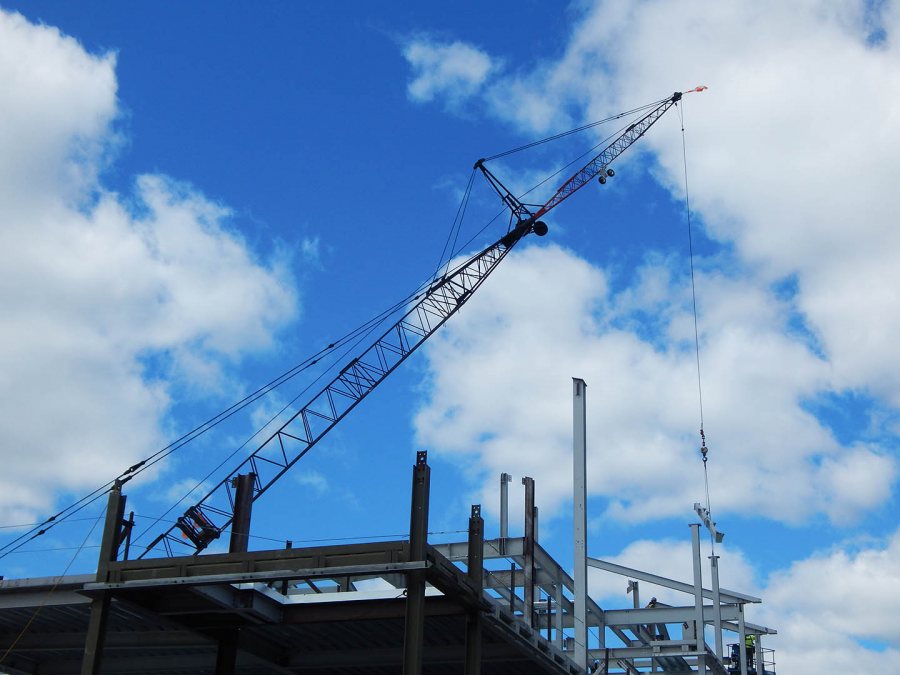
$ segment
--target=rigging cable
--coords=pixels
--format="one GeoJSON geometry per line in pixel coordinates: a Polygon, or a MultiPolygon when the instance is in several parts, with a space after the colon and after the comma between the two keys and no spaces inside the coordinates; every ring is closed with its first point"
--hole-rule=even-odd
{"type": "Polygon", "coordinates": [[[38,614],[48,602],[51,596],[68,572],[74,562],[86,545],[105,512],[105,508],[96,518],[93,525],[76,551],[67,564],[62,573],[57,577],[41,602],[35,609],[26,623],[13,641],[0,658],[0,665],[4,661],[15,648],[18,643],[28,630],[38,614]]]}
{"type": "MultiPolygon", "coordinates": [[[[683,106],[678,106],[679,117],[681,128],[682,141],[685,202],[687,220],[693,319],[695,339],[695,349],[700,425],[699,433],[701,442],[700,449],[703,464],[706,507],[707,515],[711,520],[711,506],[707,463],[708,455],[704,425],[703,402],[698,317],[696,294],[692,224],[689,189],[683,106]]],[[[715,556],[715,537],[710,530],[710,539],[711,553],[715,556]]]]}
{"type": "MultiPolygon", "coordinates": [[[[625,129],[627,125],[624,125],[590,148],[541,180],[516,198],[521,200],[545,184],[550,180],[595,151],[625,129]]],[[[600,124],[651,107],[657,104],[652,104],[617,115],[565,132],[520,147],[485,159],[484,161],[488,161],[514,153],[554,139],[562,137],[587,129],[592,128],[600,124]]],[[[466,248],[500,217],[509,210],[504,206],[498,213],[462,245],[451,254],[450,259],[466,248]]]]}
{"type": "MultiPolygon", "coordinates": [[[[501,211],[465,243],[457,249],[457,244],[476,173],[474,167],[431,281],[423,283],[410,295],[271,381],[143,460],[131,466],[114,479],[109,481],[0,548],[0,558],[40,536],[103,496],[117,480],[124,483],[161,461],[182,447],[210,430],[320,361],[323,356],[358,337],[350,349],[356,346],[389,316],[407,303],[418,298],[423,290],[437,279],[442,266],[446,275],[453,258],[491,225],[505,210],[501,211]]],[[[490,156],[483,161],[497,159],[587,130],[608,122],[638,113],[661,103],[664,99],[633,109],[490,156]]],[[[313,385],[324,376],[324,372],[319,376],[212,471],[210,475],[219,469],[313,385]]],[[[610,139],[611,135],[545,178],[520,196],[526,196],[610,139]]],[[[185,500],[203,481],[178,500],[173,508],[185,500]]],[[[325,372],[335,366],[334,361],[325,372]]]]}
{"type": "Polygon", "coordinates": [[[457,211],[446,240],[433,276],[432,281],[437,280],[438,276],[447,273],[447,269],[453,257],[461,226],[464,218],[476,174],[476,170],[474,167],[471,172],[462,198],[458,207],[457,211]],[[441,273],[441,268],[445,269],[441,273]]]}
{"type": "Polygon", "coordinates": [[[375,316],[272,380],[255,391],[136,464],[123,471],[117,478],[107,482],[55,514],[34,525],[27,531],[0,547],[0,559],[47,532],[54,527],[92,504],[104,495],[116,481],[126,482],[164,459],[183,446],[201,436],[305,370],[320,362],[324,355],[345,345],[356,337],[368,335],[389,316],[407,303],[428,285],[423,283],[414,293],[375,316]]]}
{"type": "Polygon", "coordinates": [[[501,158],[555,140],[598,126],[607,122],[625,117],[659,105],[667,99],[661,99],[661,100],[638,107],[588,124],[538,140],[523,145],[485,158],[484,161],[489,161],[501,158]]]}

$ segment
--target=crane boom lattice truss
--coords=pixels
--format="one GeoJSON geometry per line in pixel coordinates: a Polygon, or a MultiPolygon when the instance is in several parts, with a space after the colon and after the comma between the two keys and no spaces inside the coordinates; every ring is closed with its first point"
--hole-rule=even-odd
{"type": "Polygon", "coordinates": [[[233,479],[240,473],[252,472],[255,476],[254,502],[268,489],[461,307],[527,231],[522,229],[513,236],[507,235],[460,265],[430,286],[406,314],[395,323],[362,354],[344,367],[337,376],[245,459],[198,503],[188,509],[171,528],[151,542],[141,556],[145,556],[161,544],[169,556],[174,554],[174,545],[183,546],[187,539],[199,553],[220,535],[233,521],[234,505],[233,479]]]}
{"type": "Polygon", "coordinates": [[[612,162],[649,130],[652,125],[656,123],[662,115],[681,100],[682,96],[681,92],[676,92],[642,117],[627,127],[622,133],[587,164],[565,182],[557,191],[535,214],[535,218],[539,218],[566,199],[594,178],[604,173],[612,162]]]}
{"type": "Polygon", "coordinates": [[[594,177],[607,175],[609,164],[640,138],[667,111],[681,100],[682,93],[676,92],[629,126],[593,159],[565,182],[549,200],[534,213],[485,168],[482,159],[476,165],[510,210],[514,223],[506,235],[431,284],[410,309],[373,344],[341,370],[338,375],[193,506],[189,507],[176,523],[149,544],[140,557],[145,557],[161,545],[168,556],[174,555],[174,546],[192,546],[196,554],[203,550],[229,527],[234,519],[235,499],[234,478],[242,473],[254,473],[253,502],[263,494],[457,311],[473,294],[521,238],[531,233],[546,235],[547,226],[538,219],[573,194],[594,177]]]}

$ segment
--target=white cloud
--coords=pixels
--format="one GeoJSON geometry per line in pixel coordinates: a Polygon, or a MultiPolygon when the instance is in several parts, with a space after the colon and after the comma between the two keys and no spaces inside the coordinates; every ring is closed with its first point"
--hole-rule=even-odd
{"type": "Polygon", "coordinates": [[[308,489],[317,496],[321,496],[329,490],[329,483],[326,477],[318,471],[312,470],[307,470],[296,473],[296,480],[303,487],[308,489]]]}
{"type": "Polygon", "coordinates": [[[205,199],[196,189],[163,176],[139,175],[129,196],[107,192],[97,176],[111,160],[118,140],[112,125],[118,113],[114,55],[93,56],[53,28],[33,25],[17,14],[0,13],[0,189],[0,264],[5,272],[0,283],[0,341],[0,389],[4,402],[0,423],[4,462],[0,504],[3,520],[49,509],[54,491],[93,488],[163,444],[163,429],[174,379],[216,391],[227,383],[228,369],[248,351],[270,348],[274,332],[296,314],[296,300],[285,254],[262,261],[228,225],[229,209],[205,199]]]}
{"type": "Polygon", "coordinates": [[[410,41],[404,48],[404,56],[412,67],[414,75],[408,86],[408,94],[412,100],[422,102],[431,101],[440,96],[444,98],[451,107],[455,107],[467,98],[477,93],[490,75],[498,66],[486,53],[476,47],[459,42],[446,43],[436,42],[423,38],[417,38],[410,41]]]}
{"type": "Polygon", "coordinates": [[[895,532],[883,542],[842,546],[797,562],[787,569],[773,574],[767,581],[761,619],[778,625],[780,636],[769,642],[778,648],[778,666],[788,672],[847,672],[851,673],[896,672],[895,665],[900,657],[900,628],[895,620],[900,610],[900,532],[895,532]]]}
{"type": "MultiPolygon", "coordinates": [[[[536,63],[532,70],[493,77],[480,91],[493,114],[520,127],[528,134],[559,129],[569,116],[577,122],[596,119],[698,84],[710,85],[709,91],[684,101],[695,206],[711,236],[735,246],[739,255],[772,280],[797,275],[797,306],[819,339],[840,386],[873,393],[900,407],[900,377],[894,337],[900,330],[900,295],[896,294],[900,230],[892,225],[900,197],[893,185],[900,154],[900,127],[894,122],[900,95],[900,73],[894,66],[900,56],[898,11],[894,3],[834,2],[823,0],[708,5],[702,1],[648,0],[630,3],[598,2],[586,5],[561,59],[536,63]],[[868,35],[880,27],[886,36],[873,44],[868,35]],[[537,102],[526,93],[540,91],[537,102]]],[[[681,139],[677,133],[653,133],[641,145],[656,152],[660,179],[677,194],[681,194],[681,139]]]]}
{"type": "MultiPolygon", "coordinates": [[[[739,255],[773,278],[798,275],[798,306],[820,340],[841,386],[869,390],[897,405],[900,387],[894,336],[900,328],[900,296],[890,291],[900,280],[895,262],[900,251],[900,234],[892,221],[899,205],[892,177],[900,160],[900,132],[893,119],[900,96],[900,75],[894,67],[897,57],[895,9],[889,6],[885,21],[888,39],[881,47],[868,44],[865,2],[755,3],[711,6],[703,2],[634,2],[625,10],[617,3],[597,3],[586,15],[558,68],[583,73],[581,82],[595,84],[584,98],[588,116],[597,116],[659,97],[672,89],[707,83],[711,90],[685,102],[694,203],[711,234],[723,241],[735,243],[739,255]],[[661,60],[648,53],[649,46],[662,44],[673,35],[681,36],[661,60]]],[[[681,181],[681,147],[677,133],[648,134],[646,145],[658,153],[662,179],[678,194],[681,181]]]]}
{"type": "MultiPolygon", "coordinates": [[[[630,3],[598,2],[586,6],[561,59],[536,63],[532,71],[492,77],[482,91],[487,103],[543,81],[542,105],[555,108],[505,115],[510,106],[493,106],[493,113],[533,134],[577,109],[576,122],[601,117],[695,84],[710,84],[710,91],[684,100],[694,208],[708,233],[734,253],[706,261],[707,276],[699,280],[706,415],[720,473],[718,509],[754,509],[796,523],[822,511],[836,522],[848,522],[889,497],[896,473],[892,424],[900,407],[900,379],[895,336],[899,331],[900,233],[892,221],[900,196],[890,183],[900,164],[900,131],[891,121],[900,98],[895,29],[900,28],[894,6],[882,7],[883,44],[873,46],[867,39],[876,18],[860,3],[765,3],[711,6],[704,2],[649,1],[630,3]],[[842,447],[806,404],[830,394],[872,396],[881,418],[842,447]],[[772,288],[786,281],[795,290],[786,297],[772,288]],[[656,47],[670,45],[662,59],[656,47]]],[[[579,300],[518,308],[522,287],[538,293],[529,278],[553,285],[568,265],[583,265],[548,253],[544,263],[531,254],[531,271],[493,297],[484,317],[458,320],[447,329],[455,335],[432,346],[435,395],[417,422],[423,441],[441,444],[454,435],[464,440],[446,444],[448,451],[482,451],[487,470],[516,458],[548,472],[543,482],[561,483],[567,431],[562,407],[550,414],[545,398],[568,396],[560,381],[576,373],[603,385],[591,387],[607,452],[593,488],[617,498],[610,511],[624,517],[649,518],[698,493],[693,481],[696,401],[690,390],[692,325],[684,307],[684,285],[662,265],[648,264],[622,296],[586,295],[582,286],[556,285],[556,296],[579,295],[579,300]],[[618,323],[579,333],[578,325],[590,303],[606,303],[618,323]],[[476,376],[481,383],[505,377],[504,399],[469,391],[462,383],[476,376]],[[527,402],[529,419],[519,421],[526,387],[538,399],[527,402]],[[527,335],[508,329],[500,340],[491,323],[519,326],[527,335]],[[458,337],[470,330],[488,332],[477,341],[458,337]],[[504,412],[470,411],[487,401],[504,412]],[[676,489],[663,490],[667,476],[678,476],[676,489]],[[560,323],[573,327],[561,336],[560,323]],[[533,448],[524,458],[517,448],[533,448]]],[[[655,152],[657,177],[678,197],[682,190],[681,138],[673,126],[647,135],[641,147],[655,152]]]]}
{"type": "MultiPolygon", "coordinates": [[[[606,273],[562,248],[552,245],[515,251],[465,307],[425,348],[431,368],[430,397],[415,419],[419,444],[453,457],[475,455],[484,474],[485,494],[491,494],[496,474],[510,470],[538,477],[543,505],[553,514],[569,495],[571,475],[571,376],[583,377],[588,383],[589,492],[608,498],[608,514],[624,520],[648,520],[680,513],[705,494],[697,449],[698,401],[690,297],[686,279],[672,272],[678,261],[651,257],[625,292],[611,296],[606,273]]],[[[877,448],[858,444],[844,446],[803,406],[807,398],[830,387],[828,364],[787,332],[791,307],[772,300],[764,285],[698,269],[698,284],[707,289],[700,301],[707,415],[711,452],[712,500],[718,514],[751,510],[775,519],[799,522],[821,512],[840,522],[850,521],[888,497],[896,470],[894,461],[877,448]]]]}

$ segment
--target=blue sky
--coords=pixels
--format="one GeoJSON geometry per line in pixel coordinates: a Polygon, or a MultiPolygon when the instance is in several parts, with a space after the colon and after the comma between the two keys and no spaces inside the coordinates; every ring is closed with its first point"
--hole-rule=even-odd
{"type": "MultiPolygon", "coordinates": [[[[458,3],[442,6],[210,3],[1,3],[0,26],[0,218],[4,269],[0,433],[5,461],[0,513],[7,527],[46,517],[403,297],[433,273],[474,160],[704,83],[711,89],[684,100],[712,509],[727,538],[721,552],[723,585],[761,595],[767,603],[749,618],[778,628],[779,665],[797,672],[835,668],[834,654],[817,645],[837,645],[843,672],[883,672],[880,648],[897,657],[900,539],[895,515],[900,382],[895,335],[900,327],[896,178],[898,171],[896,39],[900,10],[894,3],[710,3],[657,1],[627,3],[458,3]]],[[[691,506],[703,496],[679,112],[672,110],[619,163],[610,184],[587,187],[549,216],[550,236],[521,245],[462,312],[256,505],[254,532],[276,541],[402,534],[408,526],[408,474],[416,449],[428,449],[434,472],[431,530],[464,530],[470,503],[484,503],[489,532],[495,532],[499,472],[514,474],[513,504],[520,511],[521,475],[536,477],[544,546],[569,561],[570,377],[589,382],[591,555],[687,579],[691,506]]],[[[143,482],[129,484],[130,505],[147,526],[245,440],[262,418],[296,396],[317,372],[180,452],[143,482]]],[[[2,561],[6,577],[61,573],[100,512],[93,508],[2,561]]],[[[517,190],[529,187],[613,130],[497,160],[492,169],[517,190]]],[[[459,239],[472,237],[500,208],[479,179],[459,239]]],[[[603,604],[628,603],[619,587],[594,576],[591,589],[603,604]]],[[[70,570],[91,570],[95,549],[87,548],[70,570]]],[[[495,225],[469,246],[484,246],[503,232],[495,225]]]]}

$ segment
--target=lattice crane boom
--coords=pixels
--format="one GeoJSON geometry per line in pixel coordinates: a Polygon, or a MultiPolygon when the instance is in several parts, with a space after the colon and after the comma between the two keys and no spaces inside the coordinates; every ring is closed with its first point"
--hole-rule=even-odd
{"type": "Polygon", "coordinates": [[[479,160],[476,165],[510,210],[514,223],[507,234],[435,281],[419,296],[407,312],[359,356],[350,361],[330,382],[216,485],[197,503],[186,510],[176,523],[150,543],[140,557],[145,557],[161,544],[169,556],[173,555],[175,545],[190,544],[198,554],[226,530],[234,520],[235,498],[234,478],[243,473],[255,474],[253,501],[260,497],[354,408],[452,316],[456,313],[522,238],[531,233],[541,236],[547,233],[547,226],[539,219],[597,176],[604,182],[606,175],[613,175],[609,165],[648,130],[663,114],[680,101],[682,94],[677,91],[632,124],[594,158],[564,183],[548,201],[534,211],[511,193],[479,160]]]}
{"type": "Polygon", "coordinates": [[[254,501],[263,494],[439,328],[466,302],[520,239],[535,228],[525,227],[503,237],[434,282],[405,314],[360,355],[352,360],[317,394],[299,410],[196,504],[190,507],[169,529],[151,542],[141,556],[145,556],[161,544],[169,556],[174,554],[173,546],[190,542],[198,553],[202,551],[233,522],[235,499],[233,481],[238,474],[250,472],[255,474],[254,501]]]}

